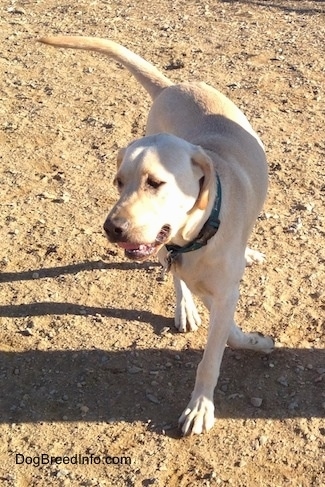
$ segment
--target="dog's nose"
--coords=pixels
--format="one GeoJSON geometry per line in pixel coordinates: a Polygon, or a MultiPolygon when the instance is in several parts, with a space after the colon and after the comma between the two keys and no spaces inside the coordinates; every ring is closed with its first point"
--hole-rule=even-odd
{"type": "Polygon", "coordinates": [[[108,237],[114,240],[118,240],[124,238],[129,225],[127,220],[123,218],[120,217],[116,218],[112,218],[108,217],[104,223],[103,227],[108,237]]]}

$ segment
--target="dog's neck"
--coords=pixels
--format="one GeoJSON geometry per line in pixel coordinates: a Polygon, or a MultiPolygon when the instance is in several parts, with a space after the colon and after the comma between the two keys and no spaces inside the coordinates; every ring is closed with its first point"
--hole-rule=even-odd
{"type": "Polygon", "coordinates": [[[218,230],[220,225],[220,221],[219,217],[220,213],[222,198],[222,191],[219,177],[217,174],[216,179],[216,193],[210,215],[198,232],[197,236],[187,243],[183,245],[167,244],[166,248],[168,252],[166,261],[167,263],[167,270],[169,270],[170,266],[175,262],[180,255],[186,253],[198,250],[206,245],[211,238],[215,235],[218,230]]]}

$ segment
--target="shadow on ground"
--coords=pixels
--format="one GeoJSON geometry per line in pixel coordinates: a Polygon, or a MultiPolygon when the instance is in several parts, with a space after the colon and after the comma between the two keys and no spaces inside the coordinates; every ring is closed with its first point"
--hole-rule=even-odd
{"type": "Polygon", "coordinates": [[[240,3],[248,6],[251,5],[257,6],[268,7],[277,9],[282,10],[287,13],[294,12],[298,14],[318,14],[325,13],[324,0],[316,0],[317,7],[305,5],[301,1],[302,5],[297,2],[291,4],[286,0],[274,0],[276,1],[268,0],[221,0],[225,3],[240,3]]]}
{"type": "MultiPolygon", "coordinates": [[[[193,350],[148,349],[144,350],[111,351],[107,350],[84,350],[7,352],[0,352],[0,388],[1,392],[0,415],[1,422],[15,423],[22,422],[83,421],[111,422],[123,420],[129,422],[150,420],[152,426],[173,428],[178,415],[189,399],[195,376],[195,370],[203,351],[193,350]]],[[[323,377],[324,351],[319,349],[294,349],[280,348],[269,357],[226,349],[216,395],[217,415],[221,417],[238,418],[265,418],[280,419],[298,417],[324,417],[323,377]],[[251,406],[251,397],[261,397],[263,401],[260,407],[251,406]]]]}
{"type": "MultiPolygon", "coordinates": [[[[43,351],[33,350],[21,352],[0,350],[0,423],[71,421],[94,421],[98,422],[133,421],[149,422],[152,427],[172,430],[177,428],[177,418],[187,403],[194,384],[196,367],[202,355],[202,350],[185,349],[177,351],[169,349],[155,349],[104,350],[100,349],[43,351]]],[[[324,417],[324,381],[325,351],[321,349],[301,349],[279,348],[269,356],[258,355],[247,351],[234,351],[226,349],[215,397],[217,416],[228,418],[266,418],[279,419],[301,417],[324,417]],[[261,398],[262,404],[258,407],[252,405],[252,397],[261,398]]],[[[150,323],[158,335],[166,324],[160,317],[151,312],[113,308],[100,308],[83,306],[71,303],[44,302],[38,303],[0,306],[0,316],[8,318],[48,315],[100,315],[150,323]]],[[[63,274],[98,269],[119,268],[129,270],[139,264],[108,264],[100,261],[17,273],[1,273],[0,282],[56,277],[63,274]]],[[[140,265],[145,268],[153,263],[140,265]]]]}
{"type": "Polygon", "coordinates": [[[0,272],[0,283],[30,280],[35,280],[45,278],[53,278],[69,274],[76,274],[80,272],[84,272],[98,270],[104,270],[116,269],[126,271],[137,269],[141,269],[146,270],[155,267],[161,267],[159,263],[148,261],[140,264],[135,262],[116,262],[110,263],[99,260],[100,261],[89,261],[66,265],[64,266],[59,266],[48,268],[43,268],[18,272],[0,272]]]}

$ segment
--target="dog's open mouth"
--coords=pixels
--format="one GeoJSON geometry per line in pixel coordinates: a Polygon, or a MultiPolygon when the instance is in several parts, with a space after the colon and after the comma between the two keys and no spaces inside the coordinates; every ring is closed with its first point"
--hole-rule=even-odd
{"type": "Polygon", "coordinates": [[[126,257],[130,259],[140,261],[145,260],[151,256],[155,255],[161,247],[163,245],[167,242],[170,235],[171,229],[169,225],[164,225],[158,234],[154,242],[149,244],[142,243],[122,242],[118,242],[119,246],[124,249],[126,257]]]}

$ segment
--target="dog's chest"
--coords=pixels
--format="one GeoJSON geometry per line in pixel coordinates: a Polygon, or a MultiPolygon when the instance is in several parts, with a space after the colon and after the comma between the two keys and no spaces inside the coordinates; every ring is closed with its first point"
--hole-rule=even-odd
{"type": "Polygon", "coordinates": [[[210,280],[209,272],[205,267],[196,264],[196,265],[191,264],[185,256],[182,256],[181,261],[173,264],[172,269],[172,273],[177,275],[177,277],[183,281],[192,293],[202,298],[214,295],[213,294],[213,286],[210,280]]]}

